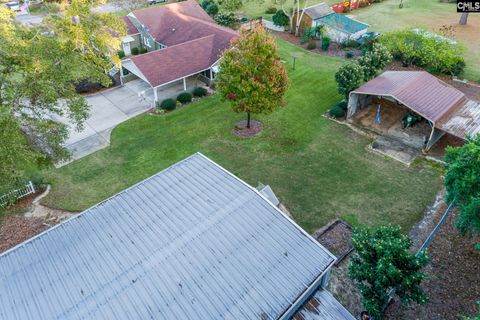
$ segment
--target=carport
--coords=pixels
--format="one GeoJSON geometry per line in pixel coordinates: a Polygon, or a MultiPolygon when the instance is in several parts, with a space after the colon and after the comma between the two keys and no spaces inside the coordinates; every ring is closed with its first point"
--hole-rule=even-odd
{"type": "Polygon", "coordinates": [[[462,92],[424,71],[387,71],[350,93],[348,105],[347,120],[353,122],[356,116],[369,108],[374,117],[381,118],[381,107],[398,108],[404,108],[426,120],[429,133],[424,142],[423,148],[428,151],[446,133],[462,139],[469,135],[474,135],[480,132],[480,107],[478,102],[468,99],[462,92]]]}

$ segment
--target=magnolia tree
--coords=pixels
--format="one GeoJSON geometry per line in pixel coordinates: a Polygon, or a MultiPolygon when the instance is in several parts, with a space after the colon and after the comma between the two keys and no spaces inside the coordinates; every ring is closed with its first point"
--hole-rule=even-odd
{"type": "Polygon", "coordinates": [[[378,73],[382,71],[392,60],[392,56],[387,48],[381,44],[375,43],[370,50],[366,52],[363,56],[358,59],[358,63],[363,69],[364,77],[364,81],[368,81],[376,77],[378,73]]]}
{"type": "Polygon", "coordinates": [[[423,252],[416,255],[412,253],[410,249],[412,242],[406,235],[402,234],[399,227],[383,226],[374,231],[367,228],[356,229],[352,240],[354,249],[356,253],[351,260],[349,267],[349,276],[355,280],[362,296],[362,300],[365,308],[376,319],[381,319],[383,315],[383,310],[389,299],[389,294],[392,288],[405,304],[413,302],[420,303],[426,303],[428,299],[420,285],[425,276],[421,270],[428,262],[427,255],[423,252]]]}
{"type": "MultiPolygon", "coordinates": [[[[480,136],[473,138],[468,138],[466,143],[460,147],[447,147],[445,160],[446,164],[446,170],[444,183],[448,192],[447,197],[448,201],[455,201],[460,205],[461,209],[456,224],[457,229],[463,234],[473,235],[474,234],[480,234],[480,136]]],[[[476,244],[476,248],[480,251],[480,244],[476,244]]]]}
{"type": "Polygon", "coordinates": [[[335,75],[335,78],[338,85],[338,92],[344,96],[348,101],[349,94],[351,91],[359,87],[363,80],[364,76],[362,67],[355,63],[348,63],[339,68],[335,75]]]}
{"type": "Polygon", "coordinates": [[[0,6],[0,158],[2,162],[0,169],[0,189],[10,188],[24,178],[26,170],[43,163],[61,160],[68,156],[63,144],[67,136],[67,127],[53,118],[66,117],[74,126],[81,127],[89,112],[89,107],[85,99],[75,91],[75,84],[84,79],[107,84],[111,81],[106,73],[115,65],[120,65],[117,53],[120,46],[120,39],[111,35],[113,30],[119,37],[125,34],[125,25],[116,17],[109,14],[91,13],[91,7],[99,2],[87,0],[72,0],[70,4],[63,6],[60,13],[51,15],[44,19],[44,24],[35,28],[27,28],[17,23],[9,9],[0,6]]]}
{"type": "Polygon", "coordinates": [[[288,83],[287,72],[280,59],[274,39],[261,27],[257,27],[251,30],[242,30],[239,37],[232,42],[231,48],[225,51],[220,66],[220,71],[217,77],[218,90],[224,101],[228,101],[232,107],[233,111],[238,113],[247,112],[247,127],[250,128],[250,114],[270,113],[284,104],[284,96],[288,83]]]}

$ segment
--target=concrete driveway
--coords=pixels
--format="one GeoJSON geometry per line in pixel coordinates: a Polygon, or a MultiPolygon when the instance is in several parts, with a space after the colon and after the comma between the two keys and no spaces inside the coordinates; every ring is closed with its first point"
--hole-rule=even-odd
{"type": "MultiPolygon", "coordinates": [[[[134,80],[122,86],[113,88],[105,91],[88,96],[86,98],[91,107],[90,116],[84,124],[84,129],[78,133],[70,124],[70,135],[66,142],[66,147],[71,151],[72,161],[88,155],[109,145],[111,132],[115,126],[146,111],[153,106],[153,92],[149,85],[141,80],[134,80]]],[[[60,166],[67,164],[63,163],[58,165],[60,166]]]]}

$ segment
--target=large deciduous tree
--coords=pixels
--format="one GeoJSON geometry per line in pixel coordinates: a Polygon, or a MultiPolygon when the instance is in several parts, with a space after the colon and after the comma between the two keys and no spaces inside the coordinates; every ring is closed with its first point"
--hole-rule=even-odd
{"type": "Polygon", "coordinates": [[[90,110],[85,99],[76,93],[74,85],[85,78],[104,84],[111,83],[107,73],[115,65],[119,65],[117,54],[121,41],[111,33],[121,36],[125,33],[125,27],[119,19],[109,14],[94,14],[90,12],[91,6],[98,3],[87,0],[72,0],[71,4],[64,7],[62,11],[45,19],[44,24],[36,28],[28,28],[17,23],[8,9],[0,7],[0,134],[2,140],[0,144],[0,158],[2,162],[0,169],[0,190],[9,187],[21,181],[26,168],[42,163],[49,163],[67,158],[68,154],[62,145],[67,137],[66,125],[56,120],[62,118],[67,119],[73,125],[80,129],[90,110]]]}
{"type": "Polygon", "coordinates": [[[406,235],[402,234],[399,227],[383,226],[374,231],[367,228],[356,229],[352,240],[355,253],[349,265],[349,276],[355,280],[362,296],[362,300],[365,308],[376,319],[381,319],[383,315],[383,309],[389,298],[389,293],[393,288],[404,303],[416,302],[421,303],[427,303],[427,296],[420,287],[421,281],[425,278],[425,274],[420,270],[428,263],[427,255],[423,252],[416,255],[409,250],[413,242],[406,235]]]}
{"type": "MultiPolygon", "coordinates": [[[[445,156],[446,168],[445,178],[444,182],[448,193],[447,198],[448,201],[455,201],[461,208],[456,224],[457,229],[463,234],[480,234],[480,135],[473,138],[471,136],[462,147],[447,147],[445,156]]],[[[476,248],[480,251],[480,244],[476,244],[476,248]]]]}
{"type": "Polygon", "coordinates": [[[220,71],[217,77],[218,89],[223,99],[230,103],[235,113],[246,112],[248,116],[247,127],[250,127],[250,114],[267,113],[271,112],[284,104],[284,95],[288,85],[288,78],[286,70],[280,59],[274,39],[261,27],[257,27],[251,30],[242,30],[239,38],[235,39],[232,43],[231,48],[226,51],[220,65],[220,71]]]}

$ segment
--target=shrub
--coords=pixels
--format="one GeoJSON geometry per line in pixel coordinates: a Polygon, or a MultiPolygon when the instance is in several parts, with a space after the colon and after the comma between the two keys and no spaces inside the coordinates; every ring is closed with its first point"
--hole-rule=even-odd
{"type": "Polygon", "coordinates": [[[423,30],[416,29],[414,30],[406,30],[387,33],[382,36],[379,41],[389,50],[393,57],[401,61],[406,66],[413,64],[427,69],[437,73],[442,73],[452,75],[458,75],[462,73],[465,66],[465,62],[462,56],[463,52],[463,47],[457,43],[446,38],[423,30]]]}
{"type": "Polygon", "coordinates": [[[241,23],[244,23],[249,21],[250,20],[246,17],[242,17],[240,20],[241,23]]]}
{"type": "Polygon", "coordinates": [[[125,56],[125,52],[123,50],[119,50],[121,51],[118,51],[118,55],[120,59],[124,58],[125,56]]]}
{"type": "Polygon", "coordinates": [[[201,3],[201,7],[205,10],[206,10],[208,6],[212,3],[214,2],[210,0],[203,0],[201,3]]]}
{"type": "Polygon", "coordinates": [[[265,12],[267,14],[275,14],[277,12],[277,8],[273,7],[270,7],[266,9],[265,12]]]}
{"type": "Polygon", "coordinates": [[[359,47],[359,43],[356,41],[352,39],[349,39],[342,41],[339,46],[342,49],[351,48],[355,48],[359,47]]]}
{"type": "Polygon", "coordinates": [[[309,44],[308,42],[307,48],[308,50],[312,50],[316,48],[316,44],[314,42],[310,42],[309,44]]]}
{"type": "Polygon", "coordinates": [[[302,44],[303,44],[317,37],[317,35],[322,33],[323,29],[323,27],[322,26],[318,26],[316,27],[308,28],[304,30],[304,34],[303,32],[300,42],[302,44]]]}
{"type": "Polygon", "coordinates": [[[354,54],[352,51],[348,51],[345,53],[345,57],[348,59],[349,59],[353,58],[354,54]]]}
{"type": "Polygon", "coordinates": [[[175,101],[172,99],[166,99],[161,102],[159,107],[164,110],[171,111],[175,109],[176,107],[176,101],[175,101]]]}
{"type": "Polygon", "coordinates": [[[290,22],[289,17],[282,11],[284,10],[279,10],[272,16],[272,20],[275,26],[285,27],[289,26],[290,22]]]}
{"type": "Polygon", "coordinates": [[[187,103],[192,101],[192,94],[188,92],[181,92],[177,97],[177,101],[183,104],[187,103]]]}
{"type": "Polygon", "coordinates": [[[401,233],[400,227],[388,226],[382,226],[374,230],[366,228],[354,229],[352,243],[355,253],[351,259],[348,267],[349,277],[355,281],[362,297],[363,305],[370,315],[378,319],[383,319],[383,309],[389,299],[390,289],[396,289],[396,293],[404,304],[408,304],[412,302],[423,304],[428,301],[428,297],[420,286],[426,275],[422,270],[428,263],[428,258],[424,250],[416,254],[411,249],[413,242],[405,235],[401,233]]]}
{"type": "Polygon", "coordinates": [[[334,106],[329,112],[332,117],[337,118],[341,118],[345,116],[345,111],[341,108],[338,106],[334,106]]]}
{"type": "Polygon", "coordinates": [[[141,48],[140,49],[140,53],[143,54],[148,52],[149,51],[145,48],[143,47],[141,48]]]}
{"type": "Polygon", "coordinates": [[[202,97],[206,95],[207,93],[207,89],[206,89],[202,87],[196,87],[193,91],[193,96],[198,97],[202,97]]]}
{"type": "Polygon", "coordinates": [[[392,57],[390,53],[386,47],[380,44],[374,44],[371,50],[366,52],[365,55],[358,59],[359,65],[363,68],[364,76],[364,81],[368,81],[372,79],[390,63],[392,59],[392,57]]]}
{"type": "Polygon", "coordinates": [[[335,106],[340,108],[345,111],[347,111],[348,107],[348,102],[345,100],[341,100],[343,101],[338,102],[335,106]]]}
{"type": "Polygon", "coordinates": [[[329,48],[331,43],[331,39],[329,37],[325,36],[323,37],[322,38],[321,44],[322,50],[327,51],[329,48]]]}
{"type": "Polygon", "coordinates": [[[232,27],[236,25],[239,21],[233,12],[227,12],[229,13],[221,12],[215,17],[215,20],[218,24],[223,26],[232,27]]]}
{"type": "Polygon", "coordinates": [[[336,72],[335,77],[336,81],[338,85],[338,92],[343,95],[344,95],[347,101],[349,97],[349,93],[353,90],[359,87],[364,77],[363,71],[362,67],[355,63],[351,62],[340,67],[338,71],[336,72]]]}
{"type": "Polygon", "coordinates": [[[139,48],[135,47],[131,49],[131,53],[134,55],[138,55],[139,53],[139,48]]]}
{"type": "Polygon", "coordinates": [[[206,11],[210,16],[214,16],[218,14],[219,10],[219,8],[217,4],[213,2],[207,6],[206,11]]]}

